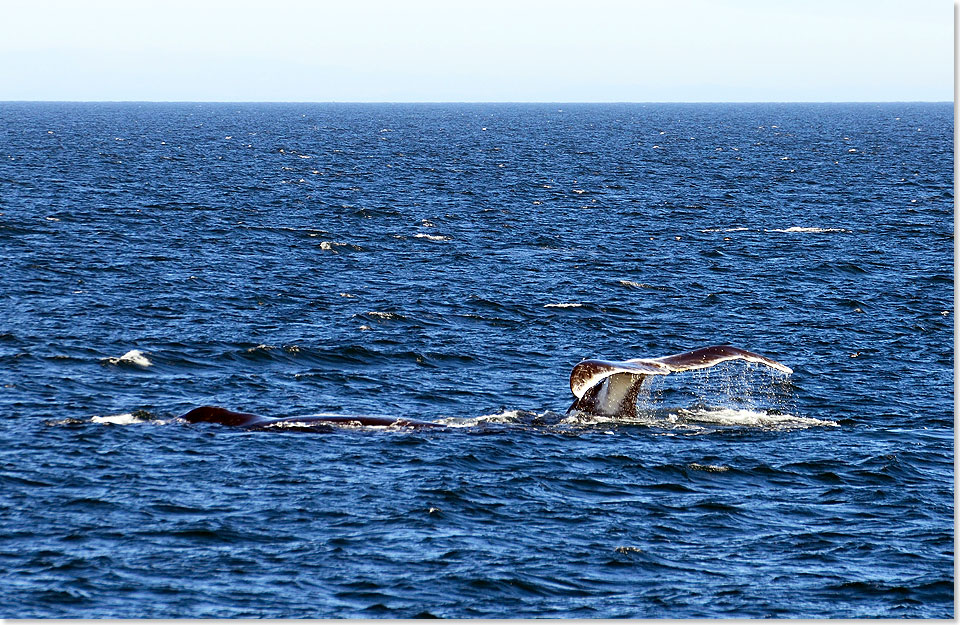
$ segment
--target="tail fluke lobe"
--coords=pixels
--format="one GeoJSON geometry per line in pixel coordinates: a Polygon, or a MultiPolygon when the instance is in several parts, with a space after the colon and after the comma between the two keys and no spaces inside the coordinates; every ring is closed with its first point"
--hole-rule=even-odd
{"type": "Polygon", "coordinates": [[[787,375],[792,374],[792,369],[783,364],[762,355],[739,348],[727,345],[718,345],[649,360],[638,359],[647,362],[652,361],[669,367],[671,371],[675,372],[712,367],[723,362],[734,360],[742,360],[755,363],[763,364],[787,375]]]}
{"type": "Polygon", "coordinates": [[[570,409],[601,416],[624,417],[632,416],[637,395],[645,378],[651,375],[666,375],[670,373],[713,367],[723,362],[738,360],[762,364],[786,375],[790,375],[794,371],[785,365],[762,355],[729,345],[717,345],[657,358],[642,358],[619,361],[589,359],[577,364],[571,373],[570,382],[571,390],[576,399],[570,409]]]}

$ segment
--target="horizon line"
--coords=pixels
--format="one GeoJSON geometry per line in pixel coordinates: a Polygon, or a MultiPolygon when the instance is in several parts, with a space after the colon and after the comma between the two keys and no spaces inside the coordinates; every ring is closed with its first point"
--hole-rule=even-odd
{"type": "Polygon", "coordinates": [[[142,104],[146,103],[153,104],[534,104],[557,105],[612,104],[808,104],[908,104],[912,103],[947,104],[955,104],[954,100],[822,100],[652,100],[645,101],[635,100],[611,100],[607,101],[589,100],[550,101],[546,100],[163,100],[109,99],[99,100],[77,99],[0,99],[0,104],[17,103],[37,103],[142,104]]]}

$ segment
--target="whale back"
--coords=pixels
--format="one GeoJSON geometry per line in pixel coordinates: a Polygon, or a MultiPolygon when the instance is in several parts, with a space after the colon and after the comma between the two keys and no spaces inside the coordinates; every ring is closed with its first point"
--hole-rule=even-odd
{"type": "Polygon", "coordinates": [[[203,406],[194,409],[182,416],[183,419],[191,423],[207,422],[220,424],[229,426],[248,427],[253,426],[265,420],[262,417],[247,413],[242,413],[230,411],[220,407],[212,406],[203,406]]]}
{"type": "Polygon", "coordinates": [[[262,429],[288,425],[292,429],[326,431],[323,427],[335,424],[346,426],[386,426],[423,428],[443,428],[443,424],[402,417],[372,416],[364,415],[353,416],[335,415],[314,415],[279,418],[269,418],[247,413],[241,413],[214,406],[203,406],[192,410],[181,417],[191,423],[207,422],[230,426],[254,429],[262,429]]]}

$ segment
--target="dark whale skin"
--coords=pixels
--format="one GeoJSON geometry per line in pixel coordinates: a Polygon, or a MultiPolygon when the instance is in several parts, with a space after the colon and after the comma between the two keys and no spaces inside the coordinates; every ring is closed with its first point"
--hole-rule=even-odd
{"type": "Polygon", "coordinates": [[[180,417],[191,423],[200,423],[205,422],[249,429],[264,429],[286,423],[295,424],[303,424],[306,428],[316,425],[333,425],[390,426],[424,428],[444,427],[442,424],[398,417],[319,415],[298,417],[270,418],[248,413],[234,412],[218,406],[204,406],[193,409],[180,417]]]}

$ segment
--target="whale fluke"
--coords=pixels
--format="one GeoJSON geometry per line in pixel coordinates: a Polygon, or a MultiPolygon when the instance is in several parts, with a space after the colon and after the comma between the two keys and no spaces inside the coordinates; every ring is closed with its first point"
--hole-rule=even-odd
{"type": "Polygon", "coordinates": [[[397,417],[367,416],[318,415],[278,418],[270,418],[252,414],[236,412],[214,406],[202,406],[192,410],[181,417],[191,423],[207,422],[249,429],[262,429],[287,425],[305,430],[322,428],[326,425],[394,426],[403,427],[446,427],[437,423],[397,417]]]}
{"type": "Polygon", "coordinates": [[[702,348],[687,352],[656,358],[641,358],[622,361],[613,361],[590,359],[582,361],[573,368],[570,378],[570,388],[576,398],[568,411],[575,410],[601,416],[622,417],[631,416],[642,382],[650,375],[666,375],[670,373],[707,368],[731,360],[741,360],[762,364],[786,375],[792,374],[792,369],[767,357],[732,346],[723,345],[702,348]]]}

